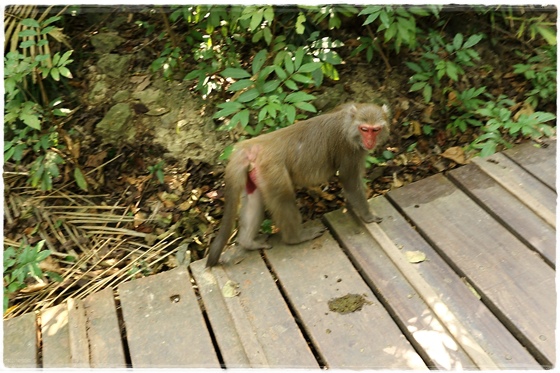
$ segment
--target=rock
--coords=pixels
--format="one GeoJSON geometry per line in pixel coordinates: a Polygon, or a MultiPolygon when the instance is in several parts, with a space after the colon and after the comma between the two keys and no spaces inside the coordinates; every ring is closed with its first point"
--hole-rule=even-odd
{"type": "Polygon", "coordinates": [[[131,57],[130,55],[107,54],[99,58],[97,65],[100,71],[108,75],[109,77],[121,79],[127,71],[131,57]]]}
{"type": "Polygon", "coordinates": [[[90,41],[93,46],[98,53],[102,54],[106,54],[112,51],[118,46],[124,42],[125,40],[116,33],[99,33],[92,36],[90,41]]]}
{"type": "Polygon", "coordinates": [[[107,84],[104,80],[100,80],[95,83],[93,87],[88,96],[88,100],[90,105],[96,105],[101,103],[104,101],[108,91],[107,84]]]}
{"type": "Polygon", "coordinates": [[[117,92],[112,97],[115,102],[122,102],[127,101],[130,97],[130,92],[127,90],[121,90],[117,92]]]}
{"type": "Polygon", "coordinates": [[[127,103],[118,103],[110,109],[102,120],[96,125],[95,132],[102,137],[103,143],[118,144],[131,141],[135,138],[136,132],[135,128],[131,121],[132,111],[130,105],[127,103]]]}

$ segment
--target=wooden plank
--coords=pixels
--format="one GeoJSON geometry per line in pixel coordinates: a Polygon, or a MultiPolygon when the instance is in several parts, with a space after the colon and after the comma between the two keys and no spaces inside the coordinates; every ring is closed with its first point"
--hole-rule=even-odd
{"type": "Polygon", "coordinates": [[[59,368],[63,367],[68,368],[72,366],[72,358],[70,348],[70,344],[68,320],[68,310],[66,302],[45,310],[41,312],[41,318],[42,350],[43,368],[59,368]]]}
{"type": "Polygon", "coordinates": [[[226,264],[209,269],[205,268],[206,259],[190,264],[194,276],[216,339],[227,368],[319,368],[318,363],[306,342],[280,292],[259,253],[255,251],[243,251],[241,261],[225,260],[226,264]],[[239,285],[237,296],[222,296],[222,290],[228,282],[239,285]]]}
{"type": "Polygon", "coordinates": [[[67,300],[68,314],[68,327],[71,362],[71,367],[76,368],[89,368],[89,347],[86,329],[86,317],[83,303],[81,300],[71,298],[67,300]]]}
{"type": "MultiPolygon", "coordinates": [[[[461,323],[473,331],[472,335],[484,350],[488,352],[499,367],[506,369],[541,369],[540,365],[536,361],[506,328],[476,296],[466,284],[445,262],[441,257],[420,235],[388,201],[385,197],[377,197],[369,201],[370,205],[375,212],[384,219],[380,226],[390,239],[403,251],[420,251],[426,254],[427,260],[421,263],[415,264],[414,267],[424,280],[429,283],[452,313],[459,318],[461,323]]],[[[385,278],[389,283],[393,279],[385,278]]]]}
{"type": "Polygon", "coordinates": [[[517,146],[507,150],[503,153],[527,170],[533,175],[547,185],[551,189],[556,190],[556,161],[557,147],[556,140],[544,142],[544,145],[536,146],[532,143],[528,143],[517,146]]]}
{"type": "Polygon", "coordinates": [[[553,227],[556,227],[556,218],[555,214],[556,208],[556,193],[507,157],[500,153],[498,153],[486,158],[474,158],[473,162],[503,187],[524,203],[539,216],[545,221],[553,227]]]}
{"type": "Polygon", "coordinates": [[[474,165],[470,164],[449,172],[450,178],[460,185],[466,193],[481,204],[490,214],[496,218],[528,246],[540,253],[551,266],[555,267],[556,241],[556,231],[524,204],[508,192],[493,179],[474,165]]]}
{"type": "Polygon", "coordinates": [[[355,218],[338,210],[325,215],[325,220],[331,231],[347,252],[371,288],[376,289],[380,293],[380,297],[389,308],[394,319],[398,320],[402,328],[408,331],[407,338],[413,343],[417,350],[432,367],[441,370],[476,369],[476,365],[456,342],[426,303],[418,296],[416,291],[390,259],[379,244],[355,218]]]}
{"type": "Polygon", "coordinates": [[[480,207],[441,175],[436,175],[399,189],[392,191],[388,195],[405,213],[456,270],[465,275],[490,308],[535,356],[540,363],[548,366],[555,363],[555,344],[554,340],[556,300],[554,271],[538,256],[524,245],[480,207]]]}
{"type": "Polygon", "coordinates": [[[197,367],[202,368],[214,368],[219,367],[219,362],[190,281],[190,277],[186,268],[181,267],[156,275],[135,280],[120,285],[118,289],[122,308],[128,343],[133,368],[197,367]]]}
{"type": "Polygon", "coordinates": [[[368,286],[362,279],[341,249],[328,232],[311,242],[291,246],[282,244],[275,240],[274,249],[265,251],[266,256],[284,291],[326,366],[331,369],[376,369],[380,368],[407,369],[426,369],[426,365],[407,340],[368,286]],[[327,302],[350,294],[362,295],[371,304],[365,304],[361,310],[346,314],[341,314],[330,310],[327,302]]]}
{"type": "Polygon", "coordinates": [[[35,313],[29,313],[3,321],[4,330],[3,343],[3,359],[5,367],[14,368],[38,368],[37,332],[38,332],[35,313]]]}
{"type": "Polygon", "coordinates": [[[99,292],[94,293],[85,298],[83,301],[87,318],[87,333],[90,352],[90,363],[92,368],[125,368],[126,364],[123,345],[114,298],[113,291],[110,287],[99,292]]]}

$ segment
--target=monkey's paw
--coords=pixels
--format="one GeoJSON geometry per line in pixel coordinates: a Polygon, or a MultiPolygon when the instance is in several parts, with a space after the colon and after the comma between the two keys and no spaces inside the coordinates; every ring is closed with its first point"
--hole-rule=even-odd
{"type": "Polygon", "coordinates": [[[250,242],[239,242],[240,246],[241,246],[246,250],[272,249],[272,245],[266,242],[268,238],[268,236],[264,235],[260,235],[252,241],[250,242]]]}

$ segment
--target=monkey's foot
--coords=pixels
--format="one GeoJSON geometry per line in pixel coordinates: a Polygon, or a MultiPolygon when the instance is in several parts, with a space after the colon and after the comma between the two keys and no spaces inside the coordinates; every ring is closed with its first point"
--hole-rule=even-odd
{"type": "Polygon", "coordinates": [[[298,244],[303,242],[312,240],[322,235],[327,228],[324,226],[318,226],[316,227],[304,228],[298,237],[287,237],[283,236],[283,241],[288,244],[292,245],[293,244],[298,244]]]}
{"type": "Polygon", "coordinates": [[[367,216],[363,217],[364,222],[369,223],[381,223],[383,220],[383,218],[373,214],[368,214],[367,216]]]}
{"type": "Polygon", "coordinates": [[[244,248],[246,250],[250,250],[269,249],[273,246],[265,241],[269,238],[265,235],[260,235],[253,240],[254,241],[244,242],[239,242],[240,246],[244,248]]]}

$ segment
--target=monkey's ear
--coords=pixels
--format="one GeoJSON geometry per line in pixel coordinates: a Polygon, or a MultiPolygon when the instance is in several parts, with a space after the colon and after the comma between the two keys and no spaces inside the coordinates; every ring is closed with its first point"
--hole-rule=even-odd
{"type": "Polygon", "coordinates": [[[389,113],[389,108],[387,104],[383,104],[382,107],[383,112],[388,115],[389,113]]]}
{"type": "Polygon", "coordinates": [[[354,103],[352,103],[348,105],[348,112],[352,118],[355,116],[358,110],[356,104],[354,103]]]}

